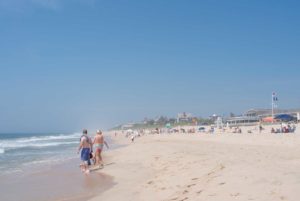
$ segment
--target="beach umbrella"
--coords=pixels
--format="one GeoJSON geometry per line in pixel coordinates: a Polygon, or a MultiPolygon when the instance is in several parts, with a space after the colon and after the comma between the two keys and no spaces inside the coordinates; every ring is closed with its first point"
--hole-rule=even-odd
{"type": "Polygon", "coordinates": [[[276,115],[274,119],[285,122],[294,121],[297,119],[293,116],[288,114],[278,114],[280,115],[276,115]]]}
{"type": "Polygon", "coordinates": [[[274,121],[273,117],[266,117],[261,120],[264,122],[270,123],[274,122],[274,121]]]}

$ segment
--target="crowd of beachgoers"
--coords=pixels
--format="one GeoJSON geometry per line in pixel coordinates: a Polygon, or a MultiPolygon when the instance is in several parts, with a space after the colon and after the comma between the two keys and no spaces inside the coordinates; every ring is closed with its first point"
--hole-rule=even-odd
{"type": "Polygon", "coordinates": [[[180,126],[172,128],[166,128],[144,129],[131,129],[116,131],[113,132],[116,137],[118,134],[121,134],[128,138],[133,142],[135,138],[140,137],[144,135],[163,134],[176,134],[174,133],[183,134],[211,134],[234,133],[278,133],[276,134],[283,133],[295,133],[298,124],[295,122],[287,123],[283,122],[283,123],[264,125],[261,124],[248,126],[231,126],[217,127],[213,125],[209,126],[205,125],[206,126],[180,126]]]}

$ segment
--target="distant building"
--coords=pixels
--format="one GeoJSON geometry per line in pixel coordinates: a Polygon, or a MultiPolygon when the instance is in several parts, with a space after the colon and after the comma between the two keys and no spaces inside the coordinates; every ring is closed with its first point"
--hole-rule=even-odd
{"type": "MultiPolygon", "coordinates": [[[[272,110],[270,109],[251,109],[247,111],[246,111],[244,115],[244,116],[253,117],[257,117],[261,118],[268,117],[272,116],[272,110]]],[[[300,113],[300,109],[274,109],[274,115],[281,114],[289,114],[295,117],[297,117],[297,113],[300,113]]]]}
{"type": "Polygon", "coordinates": [[[122,130],[124,130],[129,129],[133,127],[133,123],[128,123],[130,124],[126,124],[122,125],[122,130]]]}
{"type": "Polygon", "coordinates": [[[240,116],[238,117],[231,117],[226,120],[226,125],[231,126],[239,126],[250,125],[254,125],[260,122],[260,118],[255,116],[240,116]]]}
{"type": "Polygon", "coordinates": [[[193,116],[192,114],[183,112],[184,113],[178,113],[177,116],[177,123],[184,122],[192,122],[193,120],[193,116]]]}
{"type": "MultiPolygon", "coordinates": [[[[240,116],[227,118],[226,123],[229,126],[236,126],[251,125],[255,125],[259,123],[263,118],[270,117],[272,116],[272,110],[270,109],[250,109],[243,114],[245,115],[240,116]]],[[[287,114],[291,115],[295,117],[300,113],[300,109],[274,109],[274,115],[283,114],[287,114]]]]}
{"type": "Polygon", "coordinates": [[[215,120],[216,122],[219,116],[220,118],[220,116],[216,114],[212,114],[214,115],[210,116],[210,119],[215,122],[215,120]]]}

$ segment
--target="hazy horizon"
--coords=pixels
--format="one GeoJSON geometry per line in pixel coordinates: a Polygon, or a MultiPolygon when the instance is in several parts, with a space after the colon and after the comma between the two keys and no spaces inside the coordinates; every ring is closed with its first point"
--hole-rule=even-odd
{"type": "Polygon", "coordinates": [[[23,0],[0,0],[0,20],[1,24],[0,39],[0,89],[2,94],[0,108],[0,133],[11,132],[40,132],[79,131],[83,128],[100,129],[107,129],[119,124],[162,115],[173,117],[181,111],[204,117],[214,114],[227,115],[231,112],[239,114],[251,108],[270,108],[272,91],[278,94],[278,108],[300,108],[300,96],[298,86],[300,71],[300,25],[300,3],[296,1],[274,1],[270,3],[266,1],[191,1],[169,0],[163,1],[155,0],[150,2],[143,0],[123,1],[77,0],[71,1],[23,0]]]}

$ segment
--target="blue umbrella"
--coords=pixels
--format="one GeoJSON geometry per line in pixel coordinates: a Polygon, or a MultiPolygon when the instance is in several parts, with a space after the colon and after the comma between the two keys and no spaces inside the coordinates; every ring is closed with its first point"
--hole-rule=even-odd
{"type": "Polygon", "coordinates": [[[297,119],[293,116],[288,114],[278,114],[280,115],[276,115],[274,119],[281,121],[287,122],[291,121],[295,121],[297,119]]]}

